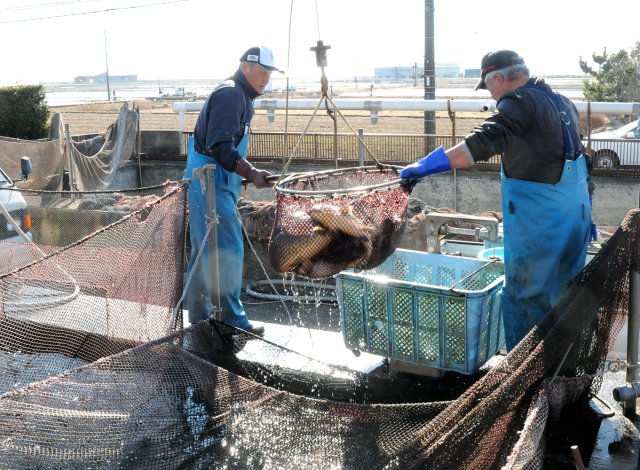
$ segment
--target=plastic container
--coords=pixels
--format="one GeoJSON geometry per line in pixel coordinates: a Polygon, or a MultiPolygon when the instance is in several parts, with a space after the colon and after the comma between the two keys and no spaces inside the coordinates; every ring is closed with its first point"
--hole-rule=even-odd
{"type": "Polygon", "coordinates": [[[482,261],[477,259],[399,249],[378,268],[362,272],[344,271],[336,275],[336,286],[341,318],[341,328],[345,345],[349,348],[438,369],[455,371],[466,374],[474,373],[501,348],[504,340],[500,309],[500,300],[504,279],[503,263],[482,261]]]}

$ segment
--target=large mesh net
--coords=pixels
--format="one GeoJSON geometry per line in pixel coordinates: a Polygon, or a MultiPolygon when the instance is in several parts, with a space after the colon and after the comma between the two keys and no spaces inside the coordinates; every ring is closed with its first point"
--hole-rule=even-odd
{"type": "MultiPolygon", "coordinates": [[[[180,331],[176,308],[182,287],[185,186],[169,184],[144,194],[129,193],[105,198],[108,202],[89,211],[111,213],[117,199],[131,209],[121,217],[32,263],[0,275],[0,458],[3,468],[227,468],[239,469],[508,468],[543,468],[546,426],[563,408],[600,388],[605,358],[627,315],[630,270],[637,269],[640,211],[633,211],[541,324],[533,330],[512,352],[471,377],[451,373],[437,379],[393,374],[384,368],[366,373],[331,364],[237,330],[233,338],[218,335],[218,323],[202,322],[180,331]]],[[[28,194],[32,210],[45,194],[28,194]]],[[[76,194],[93,204],[97,195],[76,194]]]]}
{"type": "Polygon", "coordinates": [[[71,175],[71,183],[76,190],[85,191],[96,191],[108,188],[115,178],[116,170],[126,164],[135,152],[138,141],[139,119],[137,110],[129,110],[126,101],[120,109],[118,119],[109,126],[104,133],[78,141],[66,138],[65,125],[60,114],[56,113],[52,116],[48,138],[41,140],[28,140],[0,137],[0,166],[22,189],[49,190],[54,191],[63,189],[63,175],[65,170],[71,175]],[[27,180],[21,181],[21,160],[22,156],[28,156],[32,166],[32,173],[27,180]]]}
{"type": "Polygon", "coordinates": [[[72,182],[75,189],[82,191],[93,191],[106,189],[110,186],[115,177],[117,169],[125,165],[136,150],[138,140],[139,118],[137,110],[129,110],[126,101],[122,106],[117,120],[110,125],[104,133],[90,138],[78,141],[70,141],[70,154],[72,182]]]}
{"type": "Polygon", "coordinates": [[[333,170],[295,176],[285,179],[276,187],[277,195],[276,219],[273,227],[269,245],[269,254],[272,266],[280,273],[294,272],[311,279],[323,279],[349,268],[368,269],[380,265],[398,246],[405,228],[408,201],[412,183],[399,181],[397,169],[390,167],[359,167],[347,170],[333,170]]]}

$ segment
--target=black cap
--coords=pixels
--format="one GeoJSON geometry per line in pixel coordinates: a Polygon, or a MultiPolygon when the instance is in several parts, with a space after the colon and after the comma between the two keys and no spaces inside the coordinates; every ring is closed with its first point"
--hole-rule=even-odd
{"type": "Polygon", "coordinates": [[[262,46],[257,46],[249,49],[240,57],[240,62],[255,62],[265,69],[272,72],[275,71],[282,73],[285,73],[276,67],[275,68],[275,63],[273,53],[269,48],[262,46]]]}
{"type": "Polygon", "coordinates": [[[524,60],[520,55],[513,51],[509,50],[499,50],[487,53],[482,59],[481,66],[481,78],[476,86],[475,90],[482,89],[486,89],[485,79],[487,74],[493,71],[520,64],[524,64],[524,60]]]}

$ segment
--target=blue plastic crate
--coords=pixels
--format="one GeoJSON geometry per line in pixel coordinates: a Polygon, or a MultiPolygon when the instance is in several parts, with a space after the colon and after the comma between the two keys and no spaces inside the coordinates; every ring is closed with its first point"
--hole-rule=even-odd
{"type": "Polygon", "coordinates": [[[440,369],[470,374],[476,371],[501,348],[504,339],[500,308],[501,293],[504,282],[504,267],[502,263],[461,257],[399,249],[378,268],[362,272],[344,271],[336,275],[343,339],[348,348],[440,369]]]}

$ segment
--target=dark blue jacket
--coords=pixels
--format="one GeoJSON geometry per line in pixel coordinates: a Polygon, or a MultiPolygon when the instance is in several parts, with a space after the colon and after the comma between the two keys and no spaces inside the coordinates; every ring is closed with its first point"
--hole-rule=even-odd
{"type": "Polygon", "coordinates": [[[243,157],[235,148],[248,130],[254,113],[253,100],[259,95],[246,80],[239,68],[233,76],[222,82],[208,97],[198,118],[194,132],[194,142],[195,150],[199,153],[213,157],[225,170],[233,172],[239,159],[243,157]]]}
{"type": "MultiPolygon", "coordinates": [[[[533,77],[528,82],[535,83],[533,87],[520,87],[505,94],[498,100],[495,112],[481,124],[473,129],[471,133],[465,137],[465,141],[475,161],[485,161],[495,155],[501,155],[504,170],[506,177],[551,184],[557,183],[561,178],[565,162],[562,129],[562,123],[557,106],[554,101],[539,88],[551,90],[544,80],[533,77]]],[[[571,101],[561,96],[565,108],[571,117],[571,123],[576,129],[576,135],[580,135],[578,112],[571,101]]]]}

